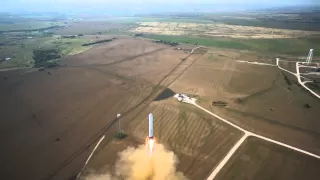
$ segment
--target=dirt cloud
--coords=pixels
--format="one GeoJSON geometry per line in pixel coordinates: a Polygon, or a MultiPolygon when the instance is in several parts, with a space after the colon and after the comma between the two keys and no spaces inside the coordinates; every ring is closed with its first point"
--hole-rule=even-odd
{"type": "Polygon", "coordinates": [[[113,175],[107,174],[99,174],[101,175],[94,174],[87,176],[85,180],[123,180],[123,179],[128,180],[188,180],[181,172],[177,172],[176,167],[178,160],[174,153],[165,149],[164,145],[157,144],[154,151],[152,156],[150,158],[148,149],[143,145],[136,148],[130,147],[125,150],[119,154],[119,158],[115,166],[115,171],[113,175]]]}

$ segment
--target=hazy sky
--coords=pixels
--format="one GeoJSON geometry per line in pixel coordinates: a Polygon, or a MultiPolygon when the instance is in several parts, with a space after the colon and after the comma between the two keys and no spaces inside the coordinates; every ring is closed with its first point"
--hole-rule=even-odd
{"type": "Polygon", "coordinates": [[[223,4],[230,4],[234,3],[239,4],[243,3],[246,4],[270,4],[268,5],[275,4],[284,4],[288,5],[293,4],[309,4],[318,2],[318,0],[1,0],[2,2],[6,2],[12,4],[21,4],[32,3],[32,4],[36,3],[47,4],[51,3],[56,4],[67,4],[71,3],[84,4],[92,4],[96,3],[103,4],[110,4],[129,3],[131,4],[146,3],[150,4],[155,3],[155,4],[162,3],[186,3],[191,4],[189,3],[196,4],[210,4],[219,3],[223,2],[223,4]]]}
{"type": "Polygon", "coordinates": [[[210,8],[220,6],[224,8],[245,8],[249,7],[260,8],[276,7],[281,6],[291,6],[303,4],[319,4],[320,0],[0,0],[1,2],[0,11],[8,11],[13,10],[18,11],[22,10],[27,11],[34,11],[35,9],[39,11],[53,11],[57,9],[67,11],[70,9],[76,10],[80,10],[82,8],[109,8],[109,9],[115,5],[121,8],[145,8],[149,10],[153,10],[149,8],[152,8],[166,10],[175,10],[184,9],[196,7],[201,9],[202,8],[209,8],[209,6],[204,6],[207,4],[211,4],[210,8]],[[162,7],[154,5],[156,4],[162,4],[162,7]]]}

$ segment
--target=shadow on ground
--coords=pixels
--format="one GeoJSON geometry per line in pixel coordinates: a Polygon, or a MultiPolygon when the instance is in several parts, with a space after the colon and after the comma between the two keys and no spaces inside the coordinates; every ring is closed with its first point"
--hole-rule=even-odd
{"type": "Polygon", "coordinates": [[[163,92],[154,99],[154,101],[159,101],[167,99],[174,96],[176,93],[170,89],[168,88],[166,88],[163,92]]]}

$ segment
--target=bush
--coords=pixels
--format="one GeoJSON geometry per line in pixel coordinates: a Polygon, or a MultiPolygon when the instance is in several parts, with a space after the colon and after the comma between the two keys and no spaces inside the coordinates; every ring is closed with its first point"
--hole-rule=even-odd
{"type": "Polygon", "coordinates": [[[73,39],[77,37],[78,36],[72,35],[70,36],[60,36],[63,38],[68,38],[73,39]]]}
{"type": "Polygon", "coordinates": [[[56,67],[58,64],[58,62],[54,61],[49,61],[52,60],[57,59],[61,58],[61,57],[60,53],[58,49],[40,49],[38,50],[33,50],[33,58],[35,62],[34,65],[34,67],[38,68],[39,67],[49,67],[47,68],[56,67]]]}
{"type": "Polygon", "coordinates": [[[101,40],[90,43],[83,44],[82,46],[88,46],[101,43],[108,42],[109,42],[115,39],[114,37],[113,39],[111,39],[101,40]]]}
{"type": "Polygon", "coordinates": [[[116,139],[120,140],[126,138],[128,135],[123,131],[119,131],[121,132],[118,132],[115,136],[116,139]]]}
{"type": "Polygon", "coordinates": [[[308,109],[308,108],[312,108],[311,107],[307,102],[305,105],[304,103],[304,107],[308,109]]]}
{"type": "Polygon", "coordinates": [[[60,64],[56,61],[50,61],[52,62],[47,62],[42,65],[46,68],[52,68],[60,66],[58,65],[60,64]]]}
{"type": "Polygon", "coordinates": [[[236,98],[235,102],[239,104],[243,103],[243,99],[239,98],[236,98]]]}
{"type": "Polygon", "coordinates": [[[136,33],[132,36],[136,37],[143,36],[143,34],[141,33],[136,33]]]}
{"type": "Polygon", "coordinates": [[[214,106],[220,106],[224,107],[227,106],[228,103],[223,101],[213,101],[212,104],[214,106]]]}
{"type": "Polygon", "coordinates": [[[167,45],[174,46],[176,46],[180,44],[176,42],[175,42],[160,40],[156,40],[152,42],[156,43],[165,44],[167,45]]]}

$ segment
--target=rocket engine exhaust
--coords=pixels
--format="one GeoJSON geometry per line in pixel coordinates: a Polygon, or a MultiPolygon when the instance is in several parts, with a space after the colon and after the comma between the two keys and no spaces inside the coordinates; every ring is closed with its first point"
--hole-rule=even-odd
{"type": "Polygon", "coordinates": [[[148,137],[146,139],[146,144],[149,150],[150,157],[152,154],[154,149],[155,143],[155,138],[153,136],[153,116],[151,112],[149,115],[149,130],[148,137]]]}
{"type": "Polygon", "coordinates": [[[115,165],[115,169],[112,167],[110,167],[112,172],[103,174],[90,174],[84,179],[80,178],[79,180],[188,180],[182,173],[177,171],[176,168],[178,163],[178,159],[174,152],[168,150],[161,144],[156,144],[153,132],[153,115],[149,113],[149,125],[148,134],[146,138],[146,144],[135,147],[129,147],[125,150],[119,153],[119,158],[115,165]],[[155,146],[157,146],[155,151],[154,152],[155,146]],[[148,157],[148,151],[150,152],[148,157]]]}

